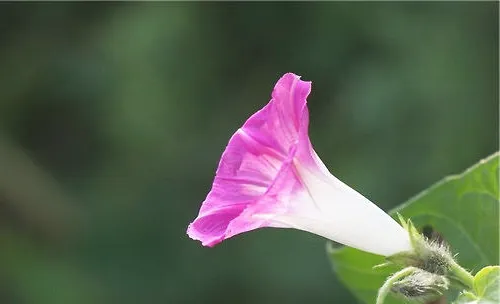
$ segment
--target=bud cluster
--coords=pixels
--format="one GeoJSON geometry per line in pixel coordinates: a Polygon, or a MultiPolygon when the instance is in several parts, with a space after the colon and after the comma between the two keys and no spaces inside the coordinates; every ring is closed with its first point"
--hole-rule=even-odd
{"type": "Polygon", "coordinates": [[[412,247],[411,251],[403,252],[387,257],[387,264],[394,264],[404,268],[389,277],[380,290],[377,300],[377,304],[383,303],[385,296],[390,292],[407,300],[423,303],[434,300],[442,295],[449,289],[450,283],[457,283],[463,287],[470,286],[470,274],[458,265],[454,259],[448,246],[437,240],[430,240],[421,234],[417,230],[410,220],[406,221],[400,215],[400,220],[404,228],[408,231],[412,247]]]}

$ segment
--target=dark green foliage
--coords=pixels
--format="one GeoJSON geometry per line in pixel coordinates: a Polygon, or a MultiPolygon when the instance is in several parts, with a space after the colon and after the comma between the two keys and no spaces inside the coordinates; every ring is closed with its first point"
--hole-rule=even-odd
{"type": "MultiPolygon", "coordinates": [[[[396,209],[393,213],[399,212],[404,218],[411,218],[417,228],[421,227],[430,226],[441,235],[456,256],[459,264],[469,270],[473,271],[489,265],[496,265],[499,260],[499,191],[498,187],[499,165],[499,153],[495,154],[483,160],[460,175],[452,176],[432,186],[396,209]]],[[[337,274],[352,292],[365,303],[373,303],[379,288],[395,268],[372,268],[384,262],[384,257],[377,256],[351,248],[343,248],[329,251],[329,255],[337,274]],[[360,260],[366,261],[362,264],[355,262],[360,260]]],[[[395,257],[395,261],[401,263],[405,259],[419,266],[420,260],[412,260],[412,256],[403,255],[395,257]]],[[[431,269],[436,273],[441,273],[441,269],[431,269]]],[[[388,299],[387,303],[397,303],[392,299],[388,299]]]]}

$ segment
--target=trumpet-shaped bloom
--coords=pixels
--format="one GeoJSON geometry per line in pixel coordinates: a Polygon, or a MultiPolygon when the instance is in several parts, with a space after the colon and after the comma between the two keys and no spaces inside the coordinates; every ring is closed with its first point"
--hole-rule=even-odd
{"type": "Polygon", "coordinates": [[[309,116],[306,101],[311,89],[311,82],[302,81],[299,76],[287,72],[275,85],[270,102],[247,120],[244,124],[231,138],[221,158],[211,190],[202,205],[197,218],[189,225],[187,233],[191,238],[201,241],[203,245],[211,247],[235,235],[262,227],[293,228],[310,232],[343,244],[380,255],[391,255],[399,252],[411,250],[408,234],[399,224],[374,204],[331,174],[317,155],[310,142],[308,134],[309,116]]]}

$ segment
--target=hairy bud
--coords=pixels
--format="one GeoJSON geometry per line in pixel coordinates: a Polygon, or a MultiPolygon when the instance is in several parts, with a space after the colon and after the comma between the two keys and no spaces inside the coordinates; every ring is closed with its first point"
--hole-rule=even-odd
{"type": "Polygon", "coordinates": [[[411,274],[398,281],[394,282],[391,287],[391,292],[404,298],[407,300],[423,303],[434,300],[443,295],[444,292],[448,290],[450,284],[447,278],[441,275],[434,274],[423,270],[416,270],[411,274]]]}

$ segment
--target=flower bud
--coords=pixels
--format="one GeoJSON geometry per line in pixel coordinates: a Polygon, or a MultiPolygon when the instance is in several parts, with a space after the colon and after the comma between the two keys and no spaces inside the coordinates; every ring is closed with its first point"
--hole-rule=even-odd
{"type": "Polygon", "coordinates": [[[391,292],[404,298],[407,300],[423,303],[434,300],[443,295],[444,292],[448,290],[450,284],[448,280],[445,276],[435,274],[422,270],[417,270],[400,280],[393,283],[391,288],[391,292]]]}

